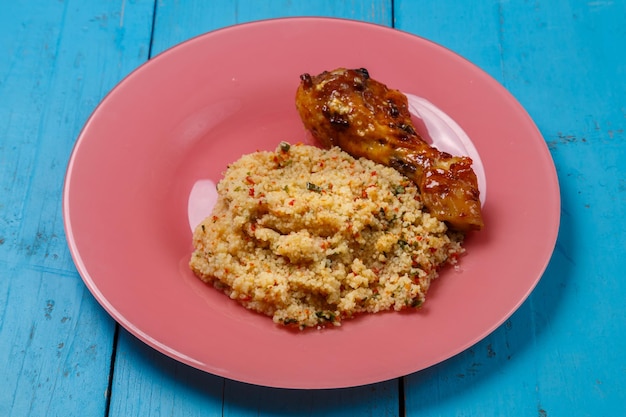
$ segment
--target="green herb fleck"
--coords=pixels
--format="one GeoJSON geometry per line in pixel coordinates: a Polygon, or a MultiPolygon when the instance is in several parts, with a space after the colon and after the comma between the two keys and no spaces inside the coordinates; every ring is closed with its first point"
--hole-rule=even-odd
{"type": "Polygon", "coordinates": [[[335,316],[332,312],[328,311],[317,311],[316,314],[317,317],[321,319],[323,319],[327,321],[334,322],[335,320],[335,316]]]}
{"type": "Polygon", "coordinates": [[[395,196],[399,195],[400,194],[405,193],[405,187],[402,185],[396,185],[392,191],[395,196]]]}
{"type": "Polygon", "coordinates": [[[280,143],[280,147],[281,151],[286,152],[288,152],[290,149],[291,145],[288,143],[284,141],[280,143]]]}
{"type": "Polygon", "coordinates": [[[307,190],[317,192],[322,192],[322,188],[319,186],[313,183],[309,182],[307,182],[306,185],[307,190]]]}
{"type": "Polygon", "coordinates": [[[416,299],[414,299],[411,304],[411,307],[416,308],[420,308],[422,306],[423,302],[424,301],[418,298],[416,299]]]}

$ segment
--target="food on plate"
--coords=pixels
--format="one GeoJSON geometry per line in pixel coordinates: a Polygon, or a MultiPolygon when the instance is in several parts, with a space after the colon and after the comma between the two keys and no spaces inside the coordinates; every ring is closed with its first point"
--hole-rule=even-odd
{"type": "Polygon", "coordinates": [[[350,69],[341,68],[314,76],[303,74],[296,95],[296,106],[306,128],[326,147],[337,146],[355,157],[364,157],[381,164],[394,168],[415,182],[421,192],[423,203],[429,212],[438,219],[444,221],[453,229],[464,232],[482,229],[484,225],[476,176],[472,168],[472,159],[465,156],[452,156],[429,145],[416,131],[411,119],[406,96],[397,90],[389,89],[383,84],[371,78],[366,69],[350,69]]]}
{"type": "Polygon", "coordinates": [[[397,171],[364,158],[356,159],[337,147],[326,149],[304,145],[293,145],[283,142],[273,151],[261,151],[245,155],[229,166],[218,184],[218,200],[212,214],[194,229],[194,249],[189,265],[195,274],[250,309],[271,316],[276,323],[301,327],[339,325],[342,320],[360,314],[422,306],[432,280],[445,264],[455,264],[462,251],[463,233],[450,231],[446,224],[423,210],[422,198],[415,184],[397,171]]]}

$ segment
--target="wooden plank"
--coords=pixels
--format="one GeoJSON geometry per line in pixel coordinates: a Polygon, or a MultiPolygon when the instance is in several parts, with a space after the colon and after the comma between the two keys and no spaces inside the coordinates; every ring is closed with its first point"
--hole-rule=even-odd
{"type": "Polygon", "coordinates": [[[391,26],[392,22],[392,2],[388,0],[348,0],[344,1],[326,0],[312,2],[304,1],[271,0],[260,2],[252,0],[213,2],[206,2],[196,0],[184,2],[171,2],[165,1],[157,3],[155,36],[153,40],[153,56],[164,50],[190,38],[219,28],[242,23],[264,19],[312,15],[361,20],[391,26]]]}
{"type": "Polygon", "coordinates": [[[269,417],[278,415],[297,416],[374,416],[386,417],[399,416],[398,393],[398,380],[388,382],[368,385],[360,387],[330,390],[295,390],[275,389],[230,382],[225,386],[224,409],[224,416],[251,416],[269,417]]]}
{"type": "Polygon", "coordinates": [[[12,2],[0,21],[3,39],[9,55],[2,60],[0,92],[2,99],[2,168],[0,180],[3,186],[3,203],[0,260],[12,263],[24,262],[33,266],[65,270],[74,270],[64,237],[60,203],[65,168],[76,137],[91,112],[106,93],[124,76],[147,58],[152,10],[149,3],[125,5],[112,5],[105,1],[88,5],[78,1],[51,5],[42,1],[41,8],[21,5],[12,2]],[[134,22],[131,28],[124,27],[124,17],[134,22]]]}
{"type": "Polygon", "coordinates": [[[623,278],[625,238],[623,217],[626,212],[624,188],[625,168],[620,162],[626,156],[624,130],[626,111],[624,106],[626,62],[624,55],[626,6],[618,2],[585,2],[581,1],[468,3],[464,5],[451,1],[417,5],[401,0],[395,3],[402,16],[424,16],[413,20],[397,19],[400,28],[425,36],[448,47],[473,61],[495,77],[517,97],[537,123],[552,153],[561,183],[562,207],[561,228],[554,256],[540,283],[525,304],[499,329],[471,349],[435,367],[406,379],[407,415],[431,416],[450,415],[482,416],[493,415],[620,415],[626,412],[624,372],[626,352],[618,347],[626,344],[626,313],[619,298],[626,288],[623,278]]]}
{"type": "MultiPolygon", "coordinates": [[[[216,415],[235,416],[250,415],[275,415],[282,412],[291,415],[307,415],[398,416],[398,382],[393,381],[345,390],[299,391],[275,389],[253,386],[219,378],[193,370],[147,348],[123,331],[118,343],[110,415],[114,416],[177,415],[197,416],[216,415]],[[129,404],[126,398],[142,398],[143,400],[129,404]]],[[[200,1],[174,2],[157,2],[156,22],[152,47],[153,55],[193,36],[228,25],[265,18],[312,14],[360,19],[385,24],[391,23],[391,6],[389,1],[303,2],[270,1],[264,2],[247,1],[212,3],[200,1]]]]}
{"type": "Polygon", "coordinates": [[[124,330],[121,330],[118,344],[109,416],[168,416],[173,415],[196,416],[222,416],[224,379],[198,370],[182,364],[154,350],[124,330]]]}
{"type": "Polygon", "coordinates": [[[104,415],[106,401],[112,346],[113,322],[94,301],[76,273],[61,273],[57,271],[41,271],[30,268],[8,269],[9,275],[0,280],[0,365],[2,380],[0,387],[0,416],[104,415]]]}
{"type": "Polygon", "coordinates": [[[273,416],[279,414],[294,416],[342,416],[349,410],[349,416],[398,416],[397,381],[341,390],[286,390],[262,387],[231,381],[191,368],[157,352],[122,329],[119,339],[112,392],[110,416],[178,415],[193,416],[273,416]],[[129,398],[141,398],[141,401],[129,401],[129,398]]]}
{"type": "Polygon", "coordinates": [[[456,2],[448,0],[440,2],[434,2],[403,0],[394,0],[395,28],[423,37],[457,53],[478,65],[485,71],[498,80],[502,80],[502,67],[500,47],[500,2],[456,2]]]}
{"type": "Polygon", "coordinates": [[[0,15],[0,349],[0,416],[43,415],[104,415],[107,403],[107,392],[114,324],[90,295],[76,272],[66,245],[61,210],[61,194],[65,169],[74,142],[89,114],[110,88],[133,68],[147,58],[153,7],[153,2],[119,2],[70,0],[61,2],[37,1],[3,3],[0,15]],[[132,27],[125,27],[125,19],[134,22],[132,27]]]}
{"type": "Polygon", "coordinates": [[[550,147],[560,177],[563,200],[561,232],[555,256],[565,261],[555,277],[546,276],[546,283],[531,298],[536,324],[536,341],[540,355],[536,356],[537,384],[540,389],[539,403],[546,413],[555,415],[571,413],[574,409],[580,416],[626,414],[626,350],[613,347],[626,345],[626,314],[620,294],[626,291],[624,276],[626,245],[625,233],[626,196],[623,185],[626,169],[622,162],[626,156],[624,128],[626,124],[626,83],[626,58],[623,52],[626,41],[626,4],[618,2],[559,1],[549,7],[538,4],[530,7],[514,3],[504,10],[505,19],[515,16],[516,24],[511,27],[509,37],[503,39],[505,52],[515,43],[517,51],[505,57],[505,67],[511,75],[507,84],[536,121],[550,147]]]}

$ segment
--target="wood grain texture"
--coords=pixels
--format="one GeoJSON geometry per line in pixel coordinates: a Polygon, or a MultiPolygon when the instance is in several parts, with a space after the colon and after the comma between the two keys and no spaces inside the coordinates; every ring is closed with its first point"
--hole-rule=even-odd
{"type": "Polygon", "coordinates": [[[289,1],[115,0],[4,1],[0,6],[0,416],[303,416],[571,416],[626,416],[626,282],[623,278],[626,265],[626,168],[622,162],[626,156],[626,24],[626,2],[573,0],[492,0],[477,2],[407,0],[289,1]],[[82,126],[107,92],[129,72],[160,52],[201,33],[252,20],[305,15],[342,17],[383,24],[430,39],[466,57],[498,80],[517,98],[537,124],[554,159],[561,186],[562,218],[556,249],[543,277],[527,301],[498,329],[471,348],[442,363],[399,380],[341,390],[284,390],[246,385],[198,371],[156,352],[122,329],[115,339],[116,326],[81,282],[67,248],[62,219],[61,194],[67,161],[82,126]]]}
{"type": "Polygon", "coordinates": [[[222,378],[193,369],[159,353],[122,329],[120,333],[117,351],[109,416],[222,416],[224,382],[222,378]],[[128,399],[140,399],[136,401],[128,399]]]}
{"type": "Polygon", "coordinates": [[[126,332],[121,330],[117,352],[111,402],[110,416],[272,416],[280,415],[297,416],[398,416],[398,385],[396,381],[355,388],[335,390],[290,390],[261,387],[228,380],[191,368],[157,352],[126,332]],[[137,397],[140,401],[129,401],[137,397]]]}
{"type": "Polygon", "coordinates": [[[0,416],[26,416],[105,415],[111,355],[113,344],[114,322],[106,315],[86,289],[75,269],[65,239],[61,209],[61,194],[66,165],[77,135],[91,112],[110,88],[132,69],[147,58],[153,3],[137,2],[131,4],[103,1],[3,2],[0,8],[0,416]],[[123,19],[133,20],[135,29],[127,32],[123,19]]]}
{"type": "Polygon", "coordinates": [[[422,35],[455,51],[480,66],[502,83],[525,107],[540,129],[553,156],[561,184],[562,218],[556,250],[544,276],[525,304],[502,326],[480,343],[448,361],[406,379],[407,415],[423,416],[574,415],[585,416],[626,414],[626,350],[617,346],[626,346],[626,311],[619,300],[625,289],[623,279],[625,238],[623,217],[626,213],[623,160],[626,155],[624,128],[626,120],[626,59],[624,55],[626,6],[619,2],[547,1],[495,1],[461,5],[451,0],[426,5],[401,0],[396,2],[398,28],[422,35]],[[422,13],[423,19],[405,19],[422,13]]]}
{"type": "Polygon", "coordinates": [[[155,26],[155,35],[153,41],[153,56],[179,43],[206,32],[232,25],[265,19],[299,16],[324,16],[359,20],[391,26],[392,22],[392,0],[351,0],[341,1],[329,0],[307,1],[269,0],[261,1],[250,0],[211,2],[196,0],[189,0],[181,2],[167,1],[157,3],[155,26]]]}
{"type": "Polygon", "coordinates": [[[0,280],[0,318],[0,366],[1,372],[0,399],[0,416],[24,416],[103,415],[105,410],[112,344],[113,322],[95,303],[77,275],[63,275],[55,271],[42,271],[27,268],[9,270],[10,276],[0,280]]]}

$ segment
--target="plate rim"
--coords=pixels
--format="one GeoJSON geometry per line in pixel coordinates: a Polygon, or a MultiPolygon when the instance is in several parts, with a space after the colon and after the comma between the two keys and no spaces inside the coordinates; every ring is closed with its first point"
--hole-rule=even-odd
{"type": "MultiPolygon", "coordinates": [[[[94,297],[113,319],[132,334],[153,348],[178,361],[210,373],[226,378],[258,385],[281,388],[342,388],[369,384],[407,375],[403,373],[384,379],[363,380],[356,384],[347,384],[335,383],[312,386],[305,383],[299,384],[270,384],[229,374],[227,371],[209,370],[200,362],[161,343],[135,326],[107,299],[91,276],[80,254],[80,249],[77,245],[71,223],[70,207],[71,179],[72,171],[82,144],[86,137],[94,118],[111,95],[140,75],[144,68],[154,66],[185,45],[203,40],[217,33],[222,33],[248,27],[278,23],[285,21],[334,22],[340,24],[348,24],[401,34],[430,44],[445,51],[457,59],[461,59],[480,71],[494,82],[517,104],[522,113],[535,128],[538,136],[544,138],[530,116],[517,100],[502,84],[479,67],[454,51],[421,36],[376,23],[335,17],[280,17],[236,24],[216,29],[193,37],[166,49],[134,69],[124,77],[102,98],[87,119],[79,134],[70,154],[63,186],[63,218],[67,243],[78,273],[94,297]]],[[[506,321],[528,298],[544,274],[552,257],[560,226],[560,210],[561,202],[558,176],[547,145],[544,140],[545,152],[544,156],[550,158],[552,177],[557,215],[549,245],[553,248],[543,261],[541,272],[530,287],[506,316],[502,317],[473,339],[458,347],[454,352],[445,355],[431,366],[446,360],[464,351],[485,338],[506,321]]],[[[409,372],[417,372],[428,367],[409,372]]]]}

